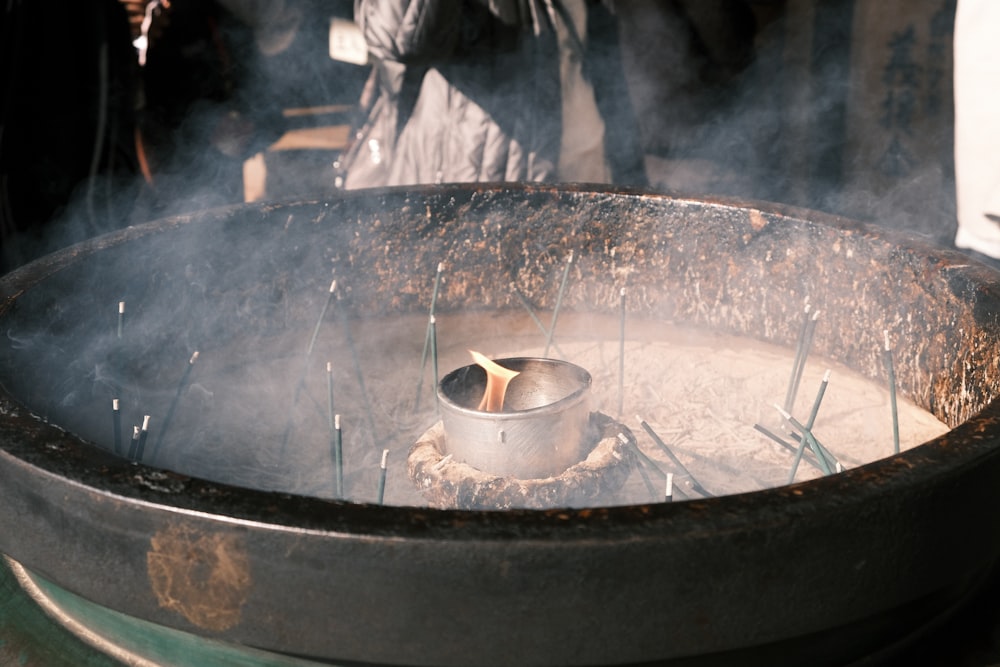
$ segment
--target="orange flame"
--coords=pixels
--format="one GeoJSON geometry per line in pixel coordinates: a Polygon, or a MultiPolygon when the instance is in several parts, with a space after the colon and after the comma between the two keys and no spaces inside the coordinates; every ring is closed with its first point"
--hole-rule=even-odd
{"type": "Polygon", "coordinates": [[[483,397],[477,409],[482,411],[493,412],[498,412],[502,410],[508,383],[520,373],[501,366],[480,353],[475,351],[469,350],[476,364],[482,367],[486,372],[487,376],[486,389],[483,397]]]}

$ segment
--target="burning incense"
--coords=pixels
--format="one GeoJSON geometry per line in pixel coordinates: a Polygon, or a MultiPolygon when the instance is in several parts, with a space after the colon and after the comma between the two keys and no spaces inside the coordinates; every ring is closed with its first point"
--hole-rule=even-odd
{"type": "Polygon", "coordinates": [[[637,419],[644,430],[679,469],[683,476],[687,477],[693,489],[699,493],[706,497],[715,497],[711,493],[704,488],[696,479],[646,421],[637,415],[637,419]]]}
{"type": "MultiPolygon", "coordinates": [[[[428,351],[431,344],[432,330],[432,322],[435,317],[436,306],[439,290],[440,282],[444,267],[443,263],[439,262],[437,266],[429,312],[428,324],[421,359],[420,370],[415,401],[415,411],[419,410],[420,398],[427,359],[428,351]]],[[[435,378],[435,388],[438,382],[435,378]]]]}
{"type": "Polygon", "coordinates": [[[328,361],[326,365],[327,377],[327,393],[328,421],[329,429],[332,431],[334,427],[334,398],[333,377],[332,362],[328,361]]]}
{"type": "Polygon", "coordinates": [[[121,421],[120,402],[118,398],[114,398],[112,401],[113,415],[113,433],[114,453],[120,456],[122,453],[121,449],[122,441],[122,430],[121,421]]]}
{"type": "Polygon", "coordinates": [[[383,505],[387,473],[387,457],[389,453],[389,449],[383,449],[380,465],[380,472],[377,496],[377,504],[383,505]]]}
{"type": "Polygon", "coordinates": [[[334,418],[334,423],[333,454],[335,469],[335,490],[336,498],[343,499],[343,442],[340,416],[338,413],[334,418]]]}
{"type": "MultiPolygon", "coordinates": [[[[436,316],[431,315],[429,322],[433,372],[434,387],[436,388],[439,383],[439,373],[438,350],[437,339],[436,316]]],[[[439,399],[435,391],[435,401],[437,406],[439,399]]]]}
{"type": "Polygon", "coordinates": [[[117,338],[120,339],[123,337],[124,319],[125,309],[125,301],[120,301],[118,305],[117,335],[117,338]]]}
{"type": "Polygon", "coordinates": [[[793,366],[785,401],[784,409],[789,412],[793,409],[794,403],[805,366],[806,360],[811,347],[820,311],[816,311],[809,317],[810,307],[808,303],[805,307],[805,318],[798,338],[793,366]]]}
{"type": "Polygon", "coordinates": [[[146,442],[148,438],[148,432],[150,419],[150,415],[145,415],[143,421],[139,436],[138,442],[136,448],[135,459],[140,462],[142,461],[146,442]]]}
{"type": "Polygon", "coordinates": [[[571,249],[567,261],[562,277],[553,312],[552,319],[548,331],[546,344],[543,356],[547,358],[552,341],[553,336],[566,287],[569,274],[574,258],[574,254],[571,249]]]}
{"type": "Polygon", "coordinates": [[[620,420],[623,412],[624,392],[624,380],[625,370],[624,366],[625,348],[625,332],[626,310],[626,290],[623,286],[620,291],[620,330],[619,353],[618,401],[618,410],[617,415],[620,420]]]}
{"type": "Polygon", "coordinates": [[[793,399],[793,390],[795,383],[795,378],[802,358],[805,341],[809,324],[809,316],[811,308],[807,298],[804,308],[804,317],[797,337],[792,369],[789,380],[784,406],[786,410],[790,410],[793,399]]]}
{"type": "Polygon", "coordinates": [[[307,377],[309,373],[312,353],[327,312],[336,292],[337,282],[335,278],[331,283],[325,300],[305,352],[302,371],[295,385],[288,419],[282,440],[281,455],[284,455],[295,424],[293,411],[305,386],[307,377]]]}
{"type": "Polygon", "coordinates": [[[335,278],[330,285],[326,300],[325,300],[306,351],[306,361],[308,366],[308,359],[310,358],[323,323],[327,311],[333,299],[337,284],[335,278]]]}
{"type": "Polygon", "coordinates": [[[360,395],[365,407],[365,415],[369,434],[374,444],[378,442],[378,430],[374,416],[374,409],[367,389],[363,370],[352,332],[350,320],[344,312],[341,319],[344,330],[344,336],[351,352],[351,356],[360,395]]]}
{"type": "Polygon", "coordinates": [[[673,502],[673,473],[667,473],[666,477],[665,490],[665,502],[673,502]]]}
{"type": "Polygon", "coordinates": [[[128,457],[130,460],[135,461],[137,452],[140,435],[140,430],[139,426],[133,425],[133,433],[129,448],[128,457]]]}
{"type": "Polygon", "coordinates": [[[476,364],[483,368],[486,373],[486,388],[483,396],[476,410],[490,412],[498,412],[502,411],[505,396],[509,382],[520,373],[499,365],[482,354],[473,350],[469,350],[476,364]]]}
{"type": "Polygon", "coordinates": [[[896,388],[896,383],[893,360],[888,330],[884,330],[884,351],[883,349],[884,362],[887,371],[891,414],[892,420],[894,453],[898,454],[900,452],[899,431],[896,388]]]}
{"type": "Polygon", "coordinates": [[[191,356],[178,384],[175,394],[172,400],[165,417],[158,436],[154,444],[151,454],[150,463],[154,463],[160,447],[170,425],[181,396],[185,389],[193,367],[199,356],[199,351],[195,350],[191,356]]]}

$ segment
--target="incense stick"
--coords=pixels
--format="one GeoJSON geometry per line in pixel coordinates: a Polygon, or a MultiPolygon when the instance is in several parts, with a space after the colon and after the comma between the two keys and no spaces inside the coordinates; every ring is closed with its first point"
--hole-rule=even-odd
{"type": "Polygon", "coordinates": [[[795,351],[792,368],[787,389],[784,405],[786,409],[791,410],[792,395],[795,379],[800,363],[809,321],[809,316],[811,308],[807,297],[804,309],[804,317],[799,329],[798,335],[796,341],[795,351]]]}
{"type": "Polygon", "coordinates": [[[884,330],[884,361],[887,372],[892,422],[894,453],[898,454],[900,451],[899,430],[896,387],[896,383],[893,359],[891,350],[888,330],[884,330]]]}
{"type": "Polygon", "coordinates": [[[806,318],[803,323],[803,327],[800,333],[800,341],[797,347],[785,403],[785,410],[790,412],[793,407],[807,359],[813,340],[816,326],[820,311],[816,311],[808,318],[809,304],[806,308],[806,318]]]}
{"type": "Polygon", "coordinates": [[[822,469],[824,474],[828,475],[832,473],[831,469],[822,447],[809,429],[808,429],[779,405],[775,404],[774,406],[781,416],[799,430],[802,440],[807,442],[820,463],[822,469]]]}
{"type": "Polygon", "coordinates": [[[140,434],[140,430],[139,426],[133,425],[133,434],[130,443],[128,455],[129,460],[135,461],[138,445],[140,434]]]}
{"type": "Polygon", "coordinates": [[[281,454],[283,458],[295,424],[294,408],[298,405],[299,398],[304,388],[309,373],[312,354],[329,307],[334,297],[337,285],[337,280],[333,279],[330,284],[327,296],[321,309],[305,352],[302,371],[294,387],[293,395],[281,445],[281,454]]]}
{"type": "Polygon", "coordinates": [[[626,447],[630,448],[638,455],[639,459],[637,463],[637,468],[646,487],[651,497],[656,497],[657,493],[645,469],[644,464],[652,465],[648,458],[625,434],[619,432],[618,438],[626,447]]]}
{"type": "Polygon", "coordinates": [[[546,346],[544,350],[543,357],[547,358],[556,326],[557,321],[565,291],[569,274],[574,258],[574,252],[571,250],[568,257],[562,277],[547,336],[546,346]]]}
{"type": "Polygon", "coordinates": [[[618,394],[618,409],[617,415],[620,420],[623,412],[624,395],[625,355],[625,333],[626,311],[626,290],[623,286],[620,290],[620,322],[619,361],[618,394]]]}
{"type": "Polygon", "coordinates": [[[342,317],[342,322],[344,329],[344,336],[351,352],[351,356],[359,391],[363,402],[365,406],[366,420],[370,436],[373,444],[379,442],[379,438],[378,431],[374,417],[374,409],[372,405],[366,385],[360,358],[353,337],[350,322],[345,313],[342,317]]]}
{"type": "Polygon", "coordinates": [[[135,458],[137,461],[141,462],[143,458],[145,446],[148,437],[150,417],[149,415],[145,415],[142,424],[136,449],[135,458]]]}
{"type": "MultiPolygon", "coordinates": [[[[548,330],[538,317],[528,301],[515,284],[511,283],[510,287],[512,291],[518,299],[523,307],[542,333],[548,338],[548,330]]],[[[563,358],[567,358],[555,341],[552,341],[552,346],[559,355],[563,358]]]]}
{"type": "Polygon", "coordinates": [[[150,464],[154,463],[158,454],[160,446],[164,439],[173,417],[181,396],[186,386],[193,367],[199,356],[199,351],[195,350],[189,359],[188,363],[184,370],[180,379],[174,396],[169,407],[152,450],[150,458],[150,464]]]}
{"type": "Polygon", "coordinates": [[[334,426],[334,394],[333,379],[332,362],[328,361],[326,365],[327,375],[327,403],[328,425],[332,433],[334,426]]]}
{"type": "Polygon", "coordinates": [[[808,419],[805,428],[812,429],[827,388],[832,370],[828,369],[825,372],[815,399],[808,419]]]}
{"type": "Polygon", "coordinates": [[[424,375],[430,343],[431,335],[431,321],[435,315],[441,277],[444,267],[443,263],[439,262],[437,266],[429,312],[428,322],[421,359],[419,376],[417,385],[416,396],[414,403],[414,411],[418,411],[419,407],[424,375]]]}
{"type": "Polygon", "coordinates": [[[327,297],[322,307],[307,348],[306,353],[306,361],[307,365],[312,353],[328,309],[334,297],[337,282],[335,278],[330,285],[327,297]]]}
{"type": "Polygon", "coordinates": [[[795,452],[793,463],[788,476],[787,484],[793,484],[797,470],[804,453],[808,440],[804,437],[802,437],[798,447],[795,452]]]}
{"type": "Polygon", "coordinates": [[[340,414],[334,416],[334,431],[333,454],[335,469],[335,492],[336,498],[343,499],[343,465],[342,432],[340,414]]]}
{"type": "Polygon", "coordinates": [[[387,457],[389,453],[389,449],[383,449],[380,467],[380,472],[377,495],[377,504],[383,505],[387,473],[387,457]]]}
{"type": "MultiPolygon", "coordinates": [[[[802,456],[800,448],[804,446],[805,441],[800,439],[798,446],[793,445],[759,423],[755,423],[753,428],[759,432],[777,443],[798,457],[802,456]]],[[[805,460],[819,470],[822,470],[816,461],[807,458],[805,460]]],[[[793,466],[793,470],[797,469],[797,463],[793,466]]]]}
{"type": "Polygon", "coordinates": [[[115,454],[121,456],[122,454],[121,448],[122,442],[121,414],[120,409],[120,402],[118,398],[114,398],[112,401],[113,417],[113,450],[115,454]]]}
{"type": "Polygon", "coordinates": [[[709,497],[715,497],[700,484],[666,444],[645,420],[637,415],[637,419],[644,430],[679,469],[684,477],[688,479],[692,488],[704,496],[709,497]]]}
{"type": "Polygon", "coordinates": [[[439,381],[439,372],[438,353],[437,336],[436,317],[432,315],[429,322],[433,371],[435,406],[439,411],[439,403],[440,399],[438,395],[437,389],[439,381]]]}
{"type": "MultiPolygon", "coordinates": [[[[828,369],[825,373],[813,405],[806,427],[811,431],[827,388],[831,371],[828,369]]],[[[791,484],[794,480],[798,467],[803,455],[808,440],[803,436],[795,453],[795,457],[789,475],[787,484],[791,484]]]]}
{"type": "Polygon", "coordinates": [[[753,426],[754,429],[788,450],[794,453],[797,449],[796,446],[791,444],[764,426],[756,422],[753,426]]]}

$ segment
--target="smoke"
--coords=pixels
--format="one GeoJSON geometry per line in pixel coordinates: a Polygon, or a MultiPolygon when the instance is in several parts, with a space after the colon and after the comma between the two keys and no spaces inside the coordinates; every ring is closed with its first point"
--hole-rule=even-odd
{"type": "MultiPolygon", "coordinates": [[[[8,387],[42,415],[108,448],[111,398],[123,400],[126,426],[151,415],[155,442],[175,395],[182,399],[156,463],[178,471],[270,489],[330,496],[325,363],[334,359],[337,405],[349,418],[353,497],[366,499],[389,433],[403,433],[391,455],[402,460],[406,446],[434,414],[426,393],[423,412],[412,412],[425,321],[419,316],[437,262],[475,256],[481,263],[450,274],[445,288],[452,308],[491,311],[517,305],[510,284],[533,296],[540,312],[546,310],[565,255],[578,242],[593,251],[594,275],[580,274],[575,304],[605,310],[617,303],[618,290],[646,269],[646,256],[669,251],[676,262],[704,263],[719,255],[720,238],[695,234],[686,248],[660,247],[662,229],[631,210],[650,237],[648,247],[630,254],[615,244],[635,242],[632,229],[618,229],[611,241],[583,223],[540,212],[536,201],[472,223],[454,234],[437,219],[391,210],[356,216],[317,210],[262,222],[253,212],[222,214],[219,224],[200,225],[198,211],[239,200],[241,162],[293,125],[282,109],[319,100],[354,101],[355,88],[323,69],[306,32],[323,21],[302,21],[297,42],[274,54],[259,50],[251,26],[226,23],[224,34],[232,62],[221,68],[211,39],[199,32],[149,53],[139,124],[147,135],[152,185],[105,170],[76,184],[64,213],[49,223],[27,254],[43,252],[142,220],[172,215],[185,231],[155,234],[155,243],[130,242],[65,271],[22,301],[26,316],[12,319],[5,333],[9,342],[8,387]],[[303,357],[309,335],[333,277],[342,280],[312,368],[303,357]],[[118,301],[126,302],[125,337],[113,332],[118,301]],[[186,385],[181,380],[195,350],[202,354],[186,385]],[[29,365],[38,372],[28,379],[20,370],[29,365]],[[546,234],[524,236],[536,226],[546,234]]],[[[691,16],[651,22],[665,3],[634,3],[622,12],[623,58],[630,74],[628,93],[655,188],[768,199],[854,215],[892,226],[915,226],[909,211],[926,204],[930,183],[943,176],[945,166],[915,163],[905,175],[905,188],[867,189],[861,157],[846,148],[854,87],[848,35],[856,22],[847,8],[812,17],[818,29],[807,53],[789,61],[791,16],[754,23],[739,9],[711,40],[691,28],[691,16]],[[648,49],[653,40],[664,44],[666,52],[648,49]]],[[[730,301],[728,274],[705,279],[697,266],[675,280],[695,306],[676,313],[652,278],[629,295],[645,310],[713,323],[742,316],[730,301]]],[[[780,339],[801,302],[800,285],[752,285],[751,298],[779,312],[768,333],[780,339]]],[[[511,344],[499,321],[486,337],[482,316],[452,339],[511,344]]],[[[123,137],[107,116],[96,112],[90,126],[107,123],[119,132],[101,130],[99,144],[121,145],[123,137]]],[[[593,78],[612,78],[612,65],[598,60],[587,64],[593,78]]],[[[824,268],[811,260],[807,285],[819,292],[824,268]]],[[[447,368],[466,363],[464,345],[440,361],[447,368]]],[[[85,170],[92,171],[94,142],[87,142],[85,170]]],[[[175,29],[184,22],[184,4],[176,0],[175,29]]],[[[613,352],[598,346],[597,360],[606,365],[613,352]]],[[[390,491],[406,484],[397,465],[390,491]]],[[[609,129],[629,129],[623,115],[609,129]]],[[[308,193],[321,197],[332,180],[308,193]]],[[[583,317],[580,330],[594,325],[583,317]]]]}

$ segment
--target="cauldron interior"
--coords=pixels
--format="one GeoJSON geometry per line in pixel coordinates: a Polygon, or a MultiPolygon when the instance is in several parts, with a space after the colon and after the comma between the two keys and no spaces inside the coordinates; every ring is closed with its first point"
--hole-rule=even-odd
{"type": "MultiPolygon", "coordinates": [[[[833,664],[865,654],[939,614],[964,593],[1000,552],[1000,538],[978,529],[966,508],[995,513],[1000,507],[994,399],[1000,358],[995,274],[948,251],[841,219],[753,203],[686,199],[641,193],[524,186],[446,187],[354,193],[335,200],[234,207],[149,223],[59,252],[3,278],[2,319],[9,341],[0,358],[6,392],[0,398],[0,487],[9,510],[0,520],[0,549],[72,592],[137,617],[249,646],[326,659],[395,664],[539,664],[598,664],[766,656],[833,664]],[[235,359],[312,329],[332,278],[338,279],[337,316],[361,323],[426,313],[431,295],[419,272],[447,258],[450,273],[436,304],[443,311],[516,309],[511,282],[539,307],[551,309],[566,251],[575,251],[581,276],[565,294],[565,308],[612,315],[627,282],[637,315],[786,344],[795,340],[802,301],[809,296],[838,326],[818,343],[817,352],[877,379],[883,330],[896,339],[899,390],[954,428],[948,435],[897,456],[814,482],[698,502],[549,511],[463,512],[336,502],[212,483],[163,448],[159,463],[179,474],[127,463],[92,445],[110,417],[67,408],[90,401],[69,378],[115,370],[115,354],[127,357],[131,386],[161,415],[173,397],[176,378],[193,348],[235,359]],[[210,621],[163,601],[164,544],[223,554],[247,567],[231,594],[207,601],[232,613],[210,621]],[[119,343],[109,314],[120,299],[129,304],[130,340],[119,343]],[[841,637],[836,650],[816,637],[841,637]]],[[[275,354],[301,363],[301,344],[275,354]]]]}

